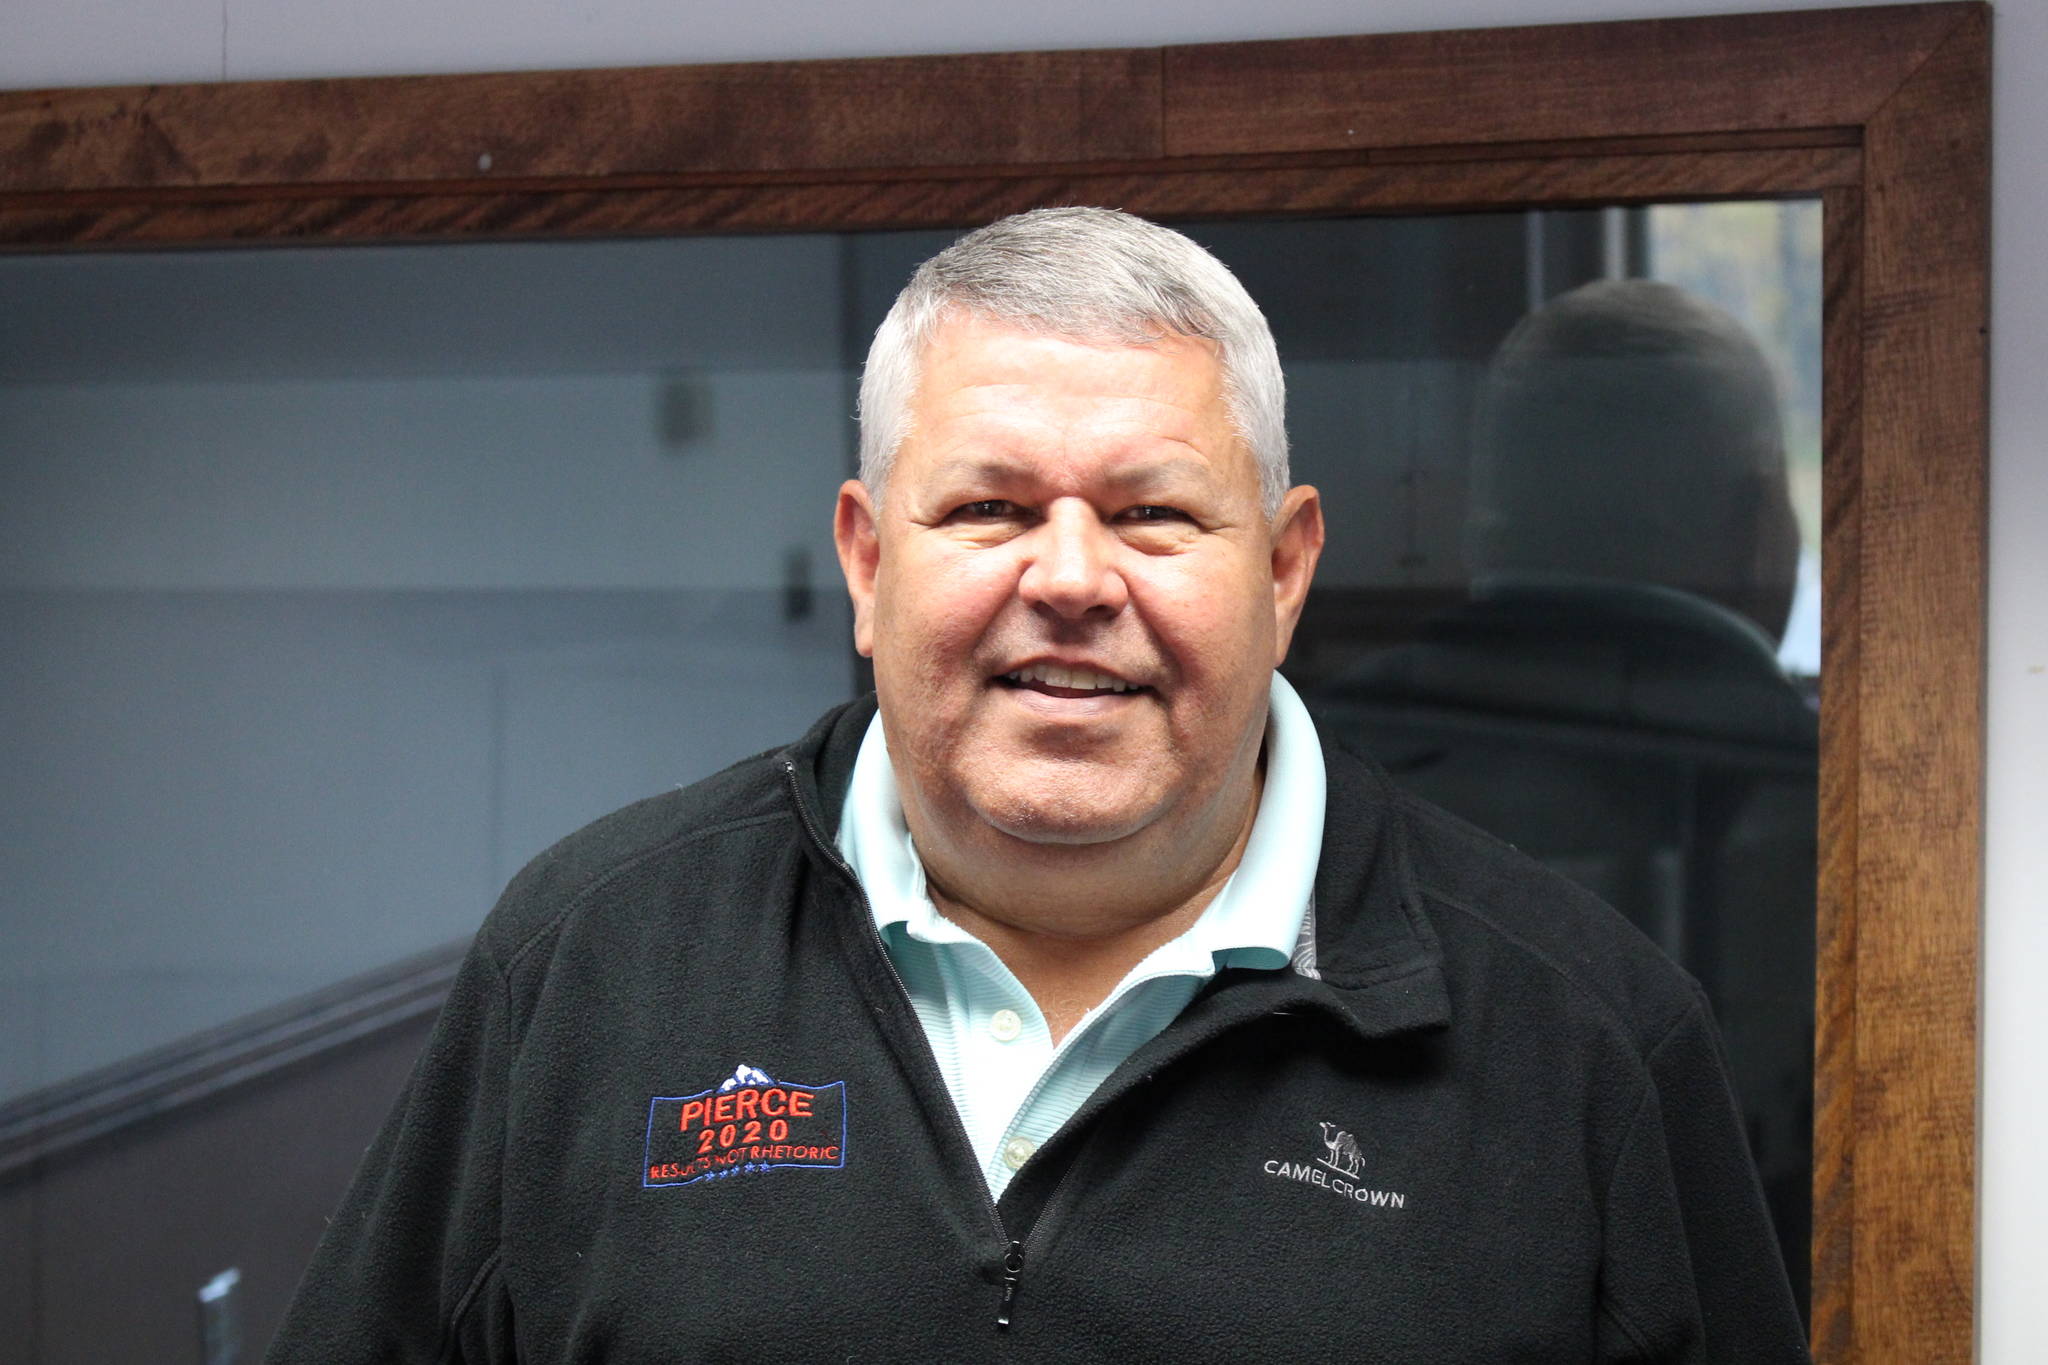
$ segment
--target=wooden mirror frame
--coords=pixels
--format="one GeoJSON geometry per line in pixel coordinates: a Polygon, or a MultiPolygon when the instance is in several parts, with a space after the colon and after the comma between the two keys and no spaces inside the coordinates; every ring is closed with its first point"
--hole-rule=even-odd
{"type": "Polygon", "coordinates": [[[1812,1335],[1818,1360],[1968,1361],[1973,1347],[1976,1038],[1982,809],[1989,9],[1978,3],[1159,48],[537,73],[0,92],[0,250],[482,240],[968,225],[1042,203],[1104,203],[1163,218],[1414,213],[1817,194],[1825,212],[1824,621],[1812,1335]]]}

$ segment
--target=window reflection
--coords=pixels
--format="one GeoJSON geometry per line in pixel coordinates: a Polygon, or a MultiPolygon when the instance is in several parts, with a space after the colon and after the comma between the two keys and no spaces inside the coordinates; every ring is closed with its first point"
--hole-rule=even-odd
{"type": "MultiPolygon", "coordinates": [[[[1355,365],[1359,389],[1438,414],[1433,432],[1400,412],[1353,437],[1405,516],[1383,507],[1355,518],[1339,497],[1329,498],[1333,542],[1365,522],[1399,527],[1404,538],[1381,549],[1381,610],[1360,610],[1370,585],[1338,584],[1353,601],[1310,610],[1313,639],[1301,681],[1324,723],[1380,758],[1399,783],[1494,833],[1607,899],[1702,982],[1720,1018],[1754,1149],[1795,1275],[1804,1278],[1809,1217],[1817,722],[1810,691],[1779,664],[1805,562],[1786,430],[1817,431],[1814,414],[1789,422],[1779,394],[1791,388],[1749,326],[1694,291],[1657,280],[1602,278],[1564,290],[1515,322],[1482,367],[1448,356],[1404,358],[1398,383],[1371,362],[1355,365]],[[1428,485],[1457,482],[1461,498],[1432,499],[1428,485]]],[[[1818,292],[1784,288],[1777,297],[1817,351],[1818,292]]],[[[1545,252],[1574,224],[1550,214],[1545,252]]],[[[1303,450],[1301,478],[1327,455],[1303,450]]]]}
{"type": "MultiPolygon", "coordinates": [[[[953,234],[914,232],[676,241],[0,258],[0,765],[0,880],[0,1102],[470,932],[510,872],[556,837],[607,809],[788,737],[859,683],[829,541],[830,492],[851,464],[853,380],[868,337],[909,271],[953,234]]],[[[1810,1130],[1819,454],[1819,206],[1807,202],[1185,225],[1237,271],[1272,319],[1288,375],[1296,476],[1323,489],[1332,538],[1287,671],[1333,729],[1370,749],[1403,782],[1603,894],[1701,979],[1715,1004],[1795,1279],[1804,1279],[1810,1130]]]]}
{"type": "Polygon", "coordinates": [[[521,864],[586,820],[786,739],[852,687],[844,596],[828,588],[830,494],[851,459],[846,361],[832,319],[841,276],[837,241],[826,237],[0,258],[0,772],[0,1102],[466,937],[521,864]]]}

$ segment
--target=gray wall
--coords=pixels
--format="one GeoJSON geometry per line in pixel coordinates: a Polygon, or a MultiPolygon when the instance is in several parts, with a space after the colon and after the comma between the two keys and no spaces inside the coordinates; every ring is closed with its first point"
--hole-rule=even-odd
{"type": "MultiPolygon", "coordinates": [[[[829,537],[829,502],[847,461],[846,377],[838,368],[673,369],[652,345],[646,372],[339,377],[349,347],[232,357],[225,335],[211,362],[181,352],[198,382],[45,382],[0,386],[0,771],[0,944],[0,1100],[472,931],[509,874],[549,842],[601,813],[787,739],[852,690],[852,662],[829,537]]],[[[67,363],[119,373],[121,360],[86,350],[67,363]]],[[[455,352],[441,369],[483,363],[455,352]]]]}

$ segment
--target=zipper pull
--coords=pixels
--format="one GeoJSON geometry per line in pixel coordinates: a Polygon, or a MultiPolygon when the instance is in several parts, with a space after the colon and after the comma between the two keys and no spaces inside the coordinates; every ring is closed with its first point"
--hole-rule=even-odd
{"type": "Polygon", "coordinates": [[[998,1330],[1007,1330],[1011,1324],[1011,1312],[1023,1265],[1023,1242],[1011,1241],[1003,1259],[1003,1295],[996,1320],[998,1330]]]}

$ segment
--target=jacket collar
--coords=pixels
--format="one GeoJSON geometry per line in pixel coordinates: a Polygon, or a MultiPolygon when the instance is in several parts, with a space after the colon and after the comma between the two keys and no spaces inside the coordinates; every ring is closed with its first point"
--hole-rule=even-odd
{"type": "MultiPolygon", "coordinates": [[[[1416,890],[1407,847],[1408,829],[1399,798],[1378,764],[1323,736],[1328,793],[1324,833],[1311,912],[1314,953],[1298,953],[1296,969],[1285,973],[1225,971],[1190,1011],[1203,1014],[1302,1008],[1329,1016],[1367,1039],[1444,1026],[1451,1020],[1439,945],[1416,890]]],[[[845,870],[832,845],[858,749],[877,707],[872,693],[827,712],[804,737],[784,751],[807,824],[818,836],[812,855],[845,870]]]]}

